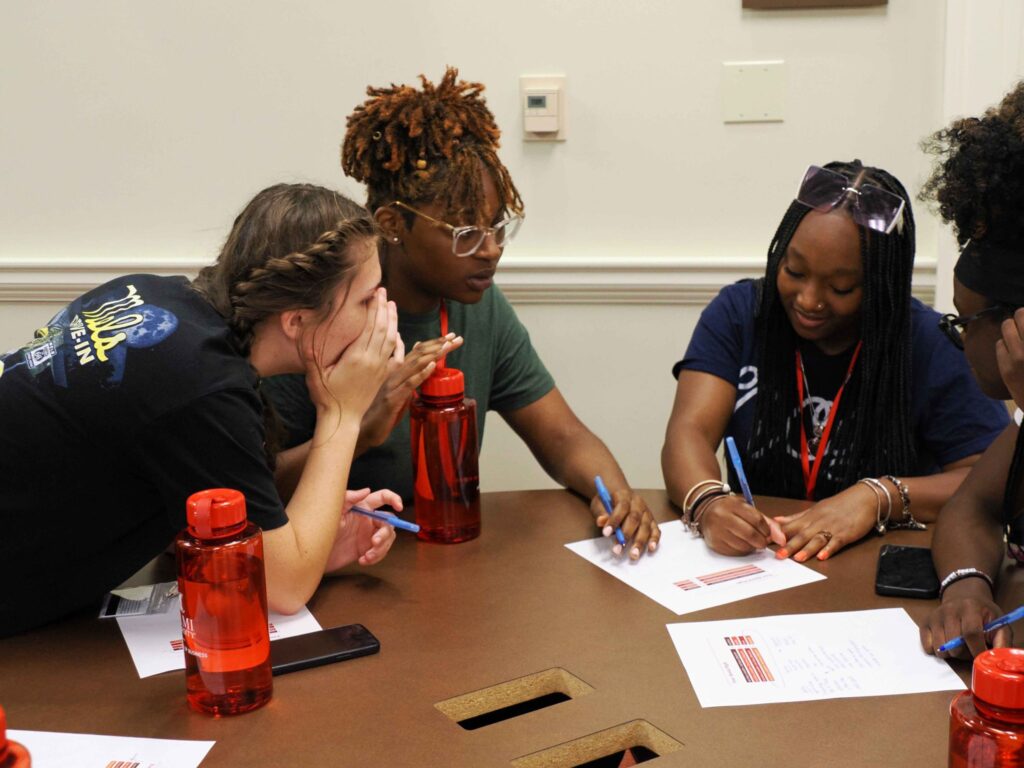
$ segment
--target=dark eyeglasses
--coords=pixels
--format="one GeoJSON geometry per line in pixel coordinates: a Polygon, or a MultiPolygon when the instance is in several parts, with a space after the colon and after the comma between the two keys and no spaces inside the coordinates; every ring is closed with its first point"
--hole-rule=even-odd
{"type": "Polygon", "coordinates": [[[951,314],[944,315],[939,322],[939,327],[952,342],[960,349],[964,349],[962,331],[972,322],[984,316],[997,313],[1009,314],[1015,311],[1015,307],[1004,304],[997,304],[967,316],[959,316],[951,314]]]}
{"type": "Polygon", "coordinates": [[[871,184],[858,184],[860,176],[852,182],[844,175],[831,170],[812,165],[808,167],[797,193],[796,201],[820,212],[827,212],[837,208],[847,211],[854,222],[864,227],[886,234],[902,224],[905,201],[897,195],[871,184]]]}
{"type": "Polygon", "coordinates": [[[400,207],[437,225],[450,231],[452,238],[452,253],[458,257],[467,257],[472,255],[482,246],[487,235],[491,235],[499,248],[504,248],[513,238],[518,231],[523,221],[522,217],[516,215],[508,216],[493,227],[467,226],[455,226],[430,216],[401,201],[395,201],[391,204],[400,207]]]}

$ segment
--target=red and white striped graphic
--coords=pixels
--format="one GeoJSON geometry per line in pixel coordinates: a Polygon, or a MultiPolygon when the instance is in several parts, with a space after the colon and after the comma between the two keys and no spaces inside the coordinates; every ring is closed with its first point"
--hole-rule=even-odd
{"type": "Polygon", "coordinates": [[[686,591],[700,588],[701,585],[689,579],[685,579],[674,583],[674,585],[686,591]]]}
{"type": "Polygon", "coordinates": [[[701,582],[709,586],[755,575],[760,573],[764,573],[763,569],[753,564],[740,566],[696,577],[701,582]]]}

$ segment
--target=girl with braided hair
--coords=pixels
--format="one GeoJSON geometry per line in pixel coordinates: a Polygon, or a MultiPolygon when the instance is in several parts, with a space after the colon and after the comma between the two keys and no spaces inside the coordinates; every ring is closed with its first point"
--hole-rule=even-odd
{"type": "Polygon", "coordinates": [[[857,162],[810,166],[770,245],[765,277],[726,287],[704,311],[683,359],[676,364],[677,392],[661,457],[669,496],[683,511],[683,521],[717,552],[740,556],[776,543],[778,557],[824,559],[875,530],[897,527],[924,528],[961,483],[970,466],[1006,425],[1006,409],[979,391],[961,354],[938,329],[938,315],[910,296],[916,232],[906,189],[892,175],[857,162]],[[723,484],[715,451],[726,435],[735,438],[754,493],[808,500],[807,510],[770,520],[729,490],[738,487],[735,473],[723,484]]]}
{"type": "Polygon", "coordinates": [[[165,549],[185,524],[185,500],[191,493],[210,487],[230,487],[244,492],[249,518],[263,528],[268,598],[271,609],[290,614],[306,603],[325,573],[354,561],[368,566],[384,557],[394,538],[393,528],[343,512],[352,503],[402,505],[391,491],[346,493],[346,478],[361,420],[388,373],[403,360],[395,309],[380,286],[376,227],[363,208],[329,190],[308,185],[276,185],[258,194],[238,216],[215,266],[204,269],[192,285],[186,278],[138,274],[117,278],[70,302],[26,347],[0,357],[0,518],[5,526],[0,551],[0,635],[13,634],[88,607],[165,549]],[[287,508],[276,489],[259,388],[260,376],[304,371],[318,416],[312,446],[287,508]]]}
{"type": "MultiPolygon", "coordinates": [[[[558,482],[589,499],[594,517],[607,536],[617,524],[630,541],[630,558],[655,549],[660,534],[645,501],[631,489],[609,449],[574,415],[532,346],[528,334],[493,280],[502,252],[521,224],[524,202],[497,154],[500,132],[482,96],[483,85],[458,80],[458,71],[450,67],[436,86],[421,75],[422,88],[405,85],[368,89],[369,99],[349,116],[341,157],[344,173],[367,185],[367,204],[384,236],[380,250],[386,287],[398,306],[400,331],[407,341],[442,343],[448,327],[459,332],[465,343],[448,354],[448,364],[465,372],[467,397],[476,398],[481,438],[487,410],[496,410],[525,441],[547,472],[558,482]],[[601,474],[613,496],[613,515],[607,515],[595,494],[594,477],[601,474]]],[[[412,499],[412,471],[408,417],[403,415],[414,390],[398,371],[386,385],[377,402],[387,402],[375,424],[364,424],[374,446],[354,462],[352,476],[360,486],[386,484],[412,499]]],[[[300,443],[311,435],[312,411],[300,377],[270,382],[268,392],[288,424],[292,443],[300,443]]],[[[406,359],[418,364],[419,346],[406,359]]]]}
{"type": "Polygon", "coordinates": [[[995,591],[1007,554],[1019,564],[1024,563],[1024,473],[1024,432],[1020,428],[1024,394],[1024,234],[1024,80],[997,105],[978,117],[958,119],[926,140],[923,147],[936,158],[936,166],[921,195],[935,204],[944,221],[951,223],[962,250],[954,271],[954,303],[959,315],[943,317],[943,328],[963,350],[982,389],[991,396],[1016,402],[1015,420],[982,456],[941,514],[932,542],[933,561],[940,580],[940,603],[921,627],[922,646],[931,654],[947,641],[962,636],[965,644],[944,655],[976,655],[991,646],[1008,646],[1013,638],[1008,626],[988,636],[982,626],[1006,612],[995,602],[995,591]]]}

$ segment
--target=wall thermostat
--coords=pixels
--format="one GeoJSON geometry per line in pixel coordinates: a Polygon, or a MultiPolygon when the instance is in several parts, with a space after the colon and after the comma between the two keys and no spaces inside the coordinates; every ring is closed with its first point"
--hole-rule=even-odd
{"type": "Polygon", "coordinates": [[[523,118],[524,139],[528,141],[564,141],[566,137],[565,132],[566,118],[565,76],[524,76],[519,79],[523,118]]]}

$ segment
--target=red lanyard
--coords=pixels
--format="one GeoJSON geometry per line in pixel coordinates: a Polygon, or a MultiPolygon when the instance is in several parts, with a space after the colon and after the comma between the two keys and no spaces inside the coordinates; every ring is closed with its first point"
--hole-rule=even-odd
{"type": "Polygon", "coordinates": [[[845,378],[834,398],[817,450],[813,472],[810,467],[809,452],[803,409],[804,397],[804,378],[802,361],[800,351],[796,350],[796,371],[798,395],[798,417],[800,425],[800,454],[807,500],[814,501],[813,495],[819,471],[823,463],[830,435],[845,387],[851,376],[863,344],[859,341],[849,365],[845,378]]]}
{"type": "MultiPolygon", "coordinates": [[[[446,305],[443,299],[441,299],[440,310],[440,332],[442,337],[446,336],[448,332],[448,315],[446,305]]],[[[436,368],[440,369],[445,367],[446,360],[446,356],[442,356],[437,362],[436,368]]]]}

